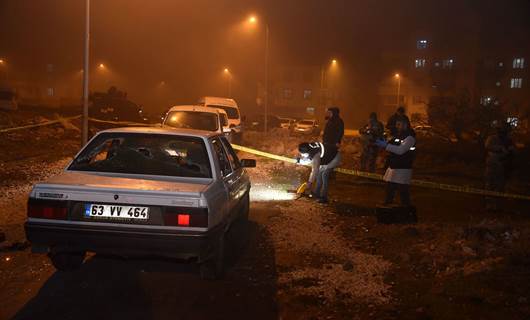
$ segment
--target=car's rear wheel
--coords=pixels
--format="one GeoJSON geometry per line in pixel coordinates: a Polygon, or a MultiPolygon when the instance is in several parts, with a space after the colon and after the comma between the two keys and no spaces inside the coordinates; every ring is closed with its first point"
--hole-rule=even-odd
{"type": "Polygon", "coordinates": [[[243,202],[241,210],[239,217],[239,219],[246,222],[249,218],[249,213],[250,205],[249,194],[247,193],[243,199],[242,203],[243,202]]]}
{"type": "Polygon", "coordinates": [[[200,264],[200,275],[202,279],[209,280],[215,280],[220,279],[224,276],[225,260],[225,232],[220,237],[214,249],[213,256],[209,259],[200,264]]]}
{"type": "Polygon", "coordinates": [[[86,253],[84,252],[53,252],[53,251],[49,253],[49,257],[52,263],[57,270],[62,271],[72,271],[80,268],[84,261],[86,253]]]}

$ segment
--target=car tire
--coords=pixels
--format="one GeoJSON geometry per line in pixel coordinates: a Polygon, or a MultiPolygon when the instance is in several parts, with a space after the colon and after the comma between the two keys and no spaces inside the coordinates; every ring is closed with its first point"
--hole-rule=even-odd
{"type": "Polygon", "coordinates": [[[73,271],[79,269],[83,263],[85,258],[86,252],[50,252],[49,257],[52,263],[57,270],[62,271],[73,271]]]}
{"type": "Polygon", "coordinates": [[[249,218],[250,203],[249,194],[248,192],[244,197],[242,201],[242,206],[241,211],[238,218],[242,221],[247,222],[249,218]]]}
{"type": "Polygon", "coordinates": [[[225,257],[225,233],[223,233],[218,240],[214,252],[213,256],[209,259],[200,264],[199,271],[200,271],[200,275],[203,280],[218,280],[224,277],[225,257]]]}

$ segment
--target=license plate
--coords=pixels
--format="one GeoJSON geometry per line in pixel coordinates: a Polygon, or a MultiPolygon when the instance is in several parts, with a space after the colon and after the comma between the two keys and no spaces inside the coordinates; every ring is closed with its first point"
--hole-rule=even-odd
{"type": "Polygon", "coordinates": [[[91,218],[100,217],[113,218],[130,219],[134,219],[147,220],[149,217],[149,208],[147,207],[128,206],[116,205],[90,204],[85,204],[85,216],[91,218]]]}

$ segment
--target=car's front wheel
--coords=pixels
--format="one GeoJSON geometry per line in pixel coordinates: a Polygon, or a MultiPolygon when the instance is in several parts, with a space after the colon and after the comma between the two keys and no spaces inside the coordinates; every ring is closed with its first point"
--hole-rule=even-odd
{"type": "Polygon", "coordinates": [[[53,251],[49,253],[49,257],[52,263],[57,270],[62,271],[72,271],[80,268],[84,261],[86,253],[84,252],[53,252],[53,251]]]}

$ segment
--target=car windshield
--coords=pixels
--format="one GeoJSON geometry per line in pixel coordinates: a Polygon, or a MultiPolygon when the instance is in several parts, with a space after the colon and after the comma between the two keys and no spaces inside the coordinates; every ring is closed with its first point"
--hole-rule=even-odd
{"type": "Polygon", "coordinates": [[[288,119],[281,119],[280,117],[280,121],[282,124],[286,124],[290,123],[290,120],[288,119]]]}
{"type": "Polygon", "coordinates": [[[206,112],[184,111],[171,111],[166,118],[164,124],[172,127],[179,128],[195,129],[199,130],[212,131],[217,131],[219,128],[219,124],[218,115],[215,113],[206,112]]]}
{"type": "Polygon", "coordinates": [[[314,123],[314,121],[310,120],[303,120],[299,122],[300,124],[305,125],[313,125],[314,123]]]}
{"type": "Polygon", "coordinates": [[[225,106],[212,105],[208,105],[208,107],[213,107],[221,109],[225,111],[226,112],[229,119],[239,119],[239,113],[237,108],[225,106]]]}
{"type": "Polygon", "coordinates": [[[212,178],[210,162],[204,142],[201,138],[161,134],[129,133],[102,133],[92,140],[73,161],[67,170],[98,172],[184,177],[212,178]]]}

